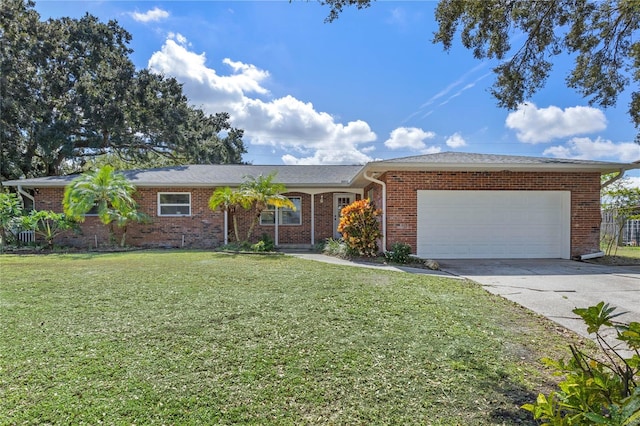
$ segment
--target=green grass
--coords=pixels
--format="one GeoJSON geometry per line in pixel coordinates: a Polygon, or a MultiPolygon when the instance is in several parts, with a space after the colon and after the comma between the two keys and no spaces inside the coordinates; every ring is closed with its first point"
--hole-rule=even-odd
{"type": "Polygon", "coordinates": [[[614,250],[615,255],[621,257],[625,257],[639,259],[640,257],[640,247],[636,246],[620,246],[615,249],[614,250]]]}
{"type": "Polygon", "coordinates": [[[237,256],[205,252],[171,251],[100,254],[0,256],[0,424],[463,424],[533,424],[518,406],[533,399],[550,378],[537,361],[544,356],[566,355],[567,339],[545,320],[485,291],[468,281],[331,265],[282,256],[237,256]]]}

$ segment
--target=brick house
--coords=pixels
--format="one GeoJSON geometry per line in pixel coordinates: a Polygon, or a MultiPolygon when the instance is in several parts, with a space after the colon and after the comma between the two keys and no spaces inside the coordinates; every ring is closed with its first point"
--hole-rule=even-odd
{"type": "MultiPolygon", "coordinates": [[[[130,224],[126,241],[132,246],[213,248],[232,238],[230,223],[223,212],[208,209],[208,200],[215,189],[223,186],[238,187],[247,175],[256,176],[277,172],[276,181],[285,184],[288,196],[298,208],[268,210],[262,214],[253,236],[268,234],[279,247],[311,247],[329,237],[339,237],[336,231],[341,208],[357,199],[368,196],[381,211],[382,247],[389,248],[395,242],[407,243],[418,256],[426,258],[568,258],[599,251],[600,221],[600,179],[602,174],[636,168],[637,164],[446,152],[427,155],[371,162],[363,166],[314,165],[296,166],[232,165],[193,165],[123,172],[137,188],[136,196],[141,210],[152,218],[152,224],[130,224]]],[[[60,211],[64,187],[76,176],[64,176],[5,181],[2,186],[14,187],[34,209],[60,211]]],[[[107,241],[107,230],[95,217],[87,216],[80,235],[67,234],[59,243],[87,248],[107,241]]],[[[245,229],[255,213],[240,211],[238,215],[241,228],[245,229]]]]}

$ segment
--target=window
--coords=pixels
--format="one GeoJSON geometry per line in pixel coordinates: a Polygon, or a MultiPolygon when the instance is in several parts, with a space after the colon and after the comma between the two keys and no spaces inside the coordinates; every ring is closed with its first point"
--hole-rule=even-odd
{"type": "MultiPolygon", "coordinates": [[[[302,225],[301,208],[301,197],[288,197],[291,202],[295,205],[296,209],[295,211],[289,208],[278,208],[278,225],[302,225]]],[[[275,216],[276,210],[273,208],[268,208],[261,213],[260,220],[260,225],[275,225],[275,216]]]]}
{"type": "Polygon", "coordinates": [[[158,193],[158,216],[191,216],[191,193],[158,193]]]}

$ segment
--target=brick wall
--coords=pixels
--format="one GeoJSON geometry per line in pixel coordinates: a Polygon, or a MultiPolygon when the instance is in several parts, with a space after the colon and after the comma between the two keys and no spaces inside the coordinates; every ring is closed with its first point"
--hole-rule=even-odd
{"type": "MultiPolygon", "coordinates": [[[[508,172],[435,172],[404,171],[386,173],[379,179],[387,183],[387,250],[394,242],[404,242],[416,248],[417,216],[417,190],[562,190],[571,192],[571,257],[599,250],[600,208],[599,188],[600,184],[600,173],[560,173],[508,172]]],[[[209,248],[221,245],[224,240],[223,212],[208,209],[208,200],[215,187],[190,189],[160,188],[139,188],[136,195],[141,210],[152,218],[152,224],[131,224],[128,230],[127,245],[146,247],[180,247],[209,248]],[[192,199],[192,215],[188,217],[158,217],[157,192],[190,192],[192,199]]],[[[311,195],[291,191],[288,196],[300,196],[302,200],[302,225],[279,226],[279,244],[311,244],[311,195]]],[[[82,247],[94,247],[97,239],[99,245],[108,244],[108,229],[95,217],[88,217],[82,225],[83,235],[75,235],[69,232],[57,240],[58,244],[82,247]]],[[[315,205],[315,241],[319,242],[333,236],[333,193],[313,194],[315,205]]],[[[36,209],[61,212],[63,188],[39,188],[36,193],[36,209]]],[[[240,210],[238,214],[240,231],[242,239],[255,213],[240,210]]],[[[365,189],[365,197],[369,189],[373,188],[373,201],[378,208],[382,207],[382,191],[378,184],[370,184],[365,189]]],[[[274,238],[274,226],[258,226],[253,233],[255,242],[264,232],[274,238]]],[[[230,241],[234,241],[231,218],[229,223],[230,241]]],[[[121,230],[116,228],[116,239],[121,236],[121,230]]]]}
{"type": "MultiPolygon", "coordinates": [[[[138,188],[135,197],[139,205],[139,210],[151,217],[152,222],[148,224],[133,223],[128,226],[126,239],[127,245],[142,247],[171,247],[212,248],[224,244],[224,214],[221,210],[211,211],[208,206],[208,201],[215,188],[210,188],[181,189],[171,188],[138,188]],[[191,193],[191,216],[180,217],[172,216],[158,216],[158,192],[178,193],[183,192],[191,193]]],[[[87,248],[105,245],[109,244],[109,232],[107,226],[103,225],[97,217],[88,216],[81,225],[82,234],[75,234],[68,232],[56,240],[56,244],[87,248]]],[[[291,192],[286,196],[300,196],[302,203],[302,225],[279,225],[279,244],[311,244],[311,194],[291,192]]],[[[333,193],[315,194],[315,241],[319,242],[333,236],[333,193]]],[[[37,210],[52,210],[58,212],[62,211],[63,188],[39,188],[35,195],[37,210]]],[[[256,215],[256,211],[246,211],[240,208],[237,212],[240,239],[244,238],[251,222],[256,215]]],[[[263,233],[275,238],[275,227],[271,225],[258,225],[254,229],[252,241],[258,241],[263,233]]],[[[232,218],[229,214],[229,242],[235,241],[232,218]]],[[[117,242],[122,234],[122,230],[114,226],[117,242]]]]}
{"type": "Polygon", "coordinates": [[[600,222],[600,173],[566,173],[556,172],[550,173],[528,172],[462,172],[402,171],[385,173],[380,179],[387,184],[387,249],[395,242],[407,243],[415,249],[417,228],[417,190],[551,190],[571,192],[571,257],[599,250],[600,222]]]}

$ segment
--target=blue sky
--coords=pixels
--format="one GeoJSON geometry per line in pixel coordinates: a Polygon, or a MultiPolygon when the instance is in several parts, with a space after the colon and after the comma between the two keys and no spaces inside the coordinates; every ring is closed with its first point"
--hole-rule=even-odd
{"type": "MultiPolygon", "coordinates": [[[[346,164],[443,151],[453,151],[572,158],[629,162],[640,159],[640,146],[633,143],[636,132],[627,113],[631,91],[622,94],[615,108],[603,109],[589,106],[579,93],[565,86],[564,80],[571,65],[571,57],[560,56],[548,85],[514,112],[499,108],[488,91],[495,79],[491,71],[497,61],[479,61],[457,42],[449,53],[431,42],[436,26],[433,13],[436,1],[381,1],[364,10],[347,9],[335,23],[323,23],[329,11],[314,1],[167,1],[36,1],[36,9],[43,18],[67,16],[80,17],[87,11],[103,20],[116,19],[132,36],[133,60],[138,68],[146,68],[179,79],[190,102],[210,113],[229,111],[233,126],[245,129],[246,160],[255,164],[346,164]]],[[[629,173],[640,182],[639,171],[629,173]]]]}

